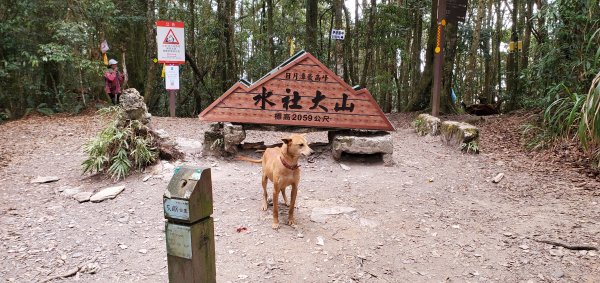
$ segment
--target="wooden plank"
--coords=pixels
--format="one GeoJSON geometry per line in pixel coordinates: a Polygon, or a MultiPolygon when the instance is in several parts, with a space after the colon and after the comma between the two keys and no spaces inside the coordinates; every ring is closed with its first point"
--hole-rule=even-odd
{"type": "Polygon", "coordinates": [[[239,82],[233,86],[199,115],[200,119],[206,121],[280,125],[327,128],[346,128],[380,130],[393,131],[393,127],[367,89],[355,90],[341,79],[309,53],[305,53],[293,61],[249,86],[239,82]]]}

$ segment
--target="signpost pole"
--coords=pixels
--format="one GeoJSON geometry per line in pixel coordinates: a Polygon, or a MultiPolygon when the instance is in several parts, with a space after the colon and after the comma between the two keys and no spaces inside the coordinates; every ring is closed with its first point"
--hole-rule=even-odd
{"type": "Polygon", "coordinates": [[[434,74],[433,78],[432,99],[432,115],[436,117],[439,116],[440,106],[440,96],[442,80],[443,60],[444,32],[444,28],[446,24],[445,16],[446,14],[446,0],[438,0],[437,15],[437,33],[434,62],[434,74]]]}
{"type": "Polygon", "coordinates": [[[176,90],[168,90],[169,96],[169,109],[170,117],[176,117],[176,90]]]}

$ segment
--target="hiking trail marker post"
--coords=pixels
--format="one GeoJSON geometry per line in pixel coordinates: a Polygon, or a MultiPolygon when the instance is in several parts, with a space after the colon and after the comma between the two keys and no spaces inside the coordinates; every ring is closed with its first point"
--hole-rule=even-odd
{"type": "Polygon", "coordinates": [[[183,22],[161,21],[156,21],[157,31],[157,35],[156,39],[158,48],[157,49],[157,55],[158,63],[166,65],[165,74],[165,87],[169,95],[169,110],[171,118],[176,116],[176,95],[179,88],[179,65],[185,63],[185,39],[184,24],[183,22]]]}
{"type": "Polygon", "coordinates": [[[163,199],[164,216],[167,220],[165,227],[169,282],[176,283],[216,282],[215,242],[214,233],[214,222],[211,216],[213,212],[213,205],[211,171],[207,168],[198,168],[184,166],[176,168],[165,193],[163,199]]]}

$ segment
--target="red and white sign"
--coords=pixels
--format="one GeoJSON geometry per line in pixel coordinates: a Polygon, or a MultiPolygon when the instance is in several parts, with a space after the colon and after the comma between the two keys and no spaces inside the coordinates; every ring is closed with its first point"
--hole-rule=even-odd
{"type": "Polygon", "coordinates": [[[156,38],[158,49],[157,48],[158,54],[157,55],[158,63],[175,64],[185,64],[185,49],[184,22],[157,21],[157,38],[156,38]]]}

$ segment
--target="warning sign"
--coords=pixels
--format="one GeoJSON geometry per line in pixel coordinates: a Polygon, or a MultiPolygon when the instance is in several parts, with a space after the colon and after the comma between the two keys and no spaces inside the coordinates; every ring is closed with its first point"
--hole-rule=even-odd
{"type": "Polygon", "coordinates": [[[175,64],[181,64],[185,63],[185,49],[184,26],[184,22],[157,21],[157,39],[156,37],[158,48],[158,63],[175,64]]]}
{"type": "Polygon", "coordinates": [[[242,80],[233,86],[199,115],[200,120],[210,121],[299,126],[326,128],[345,128],[393,131],[393,127],[367,89],[350,86],[309,53],[301,51],[257,81],[252,83],[242,80]]]}
{"type": "Polygon", "coordinates": [[[173,31],[173,29],[169,29],[168,33],[163,42],[165,44],[179,44],[179,42],[173,31]]]}

